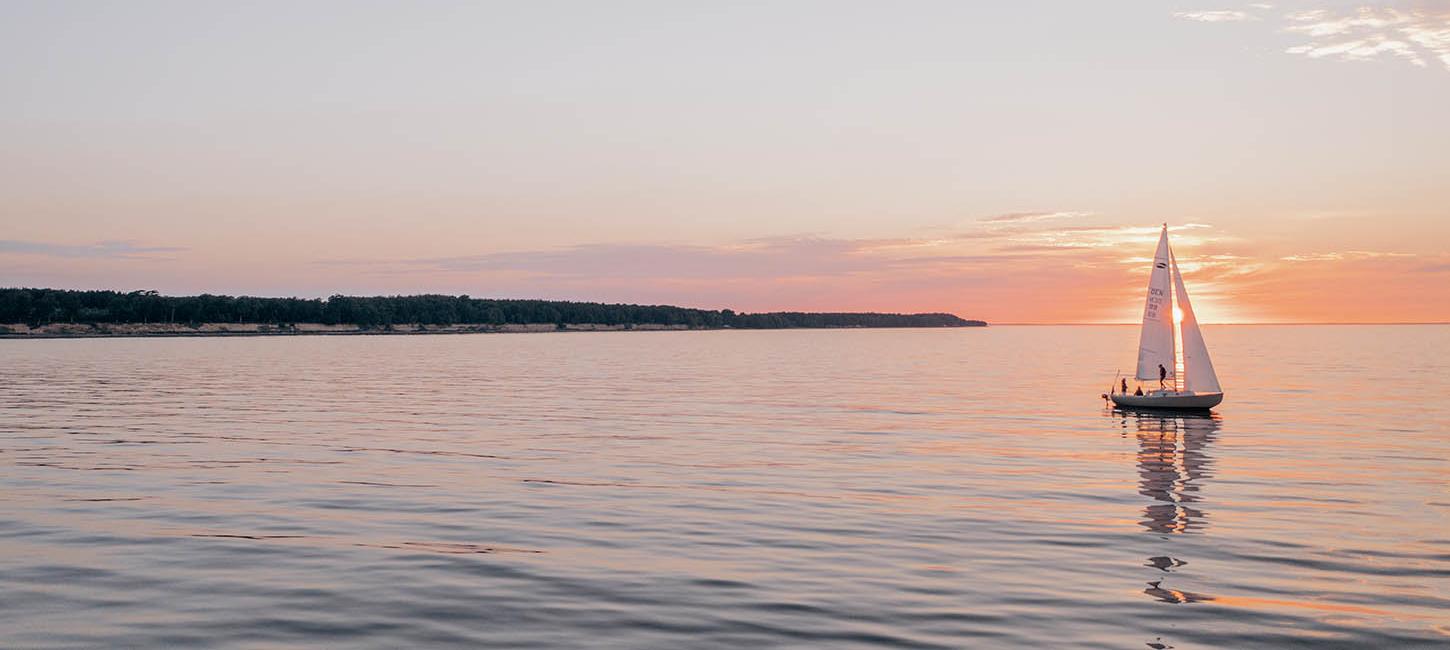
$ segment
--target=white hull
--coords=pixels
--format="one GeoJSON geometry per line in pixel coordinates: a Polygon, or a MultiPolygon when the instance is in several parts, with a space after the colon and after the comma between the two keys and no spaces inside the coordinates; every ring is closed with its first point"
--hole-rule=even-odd
{"type": "Polygon", "coordinates": [[[1205,393],[1163,391],[1155,391],[1142,395],[1136,395],[1116,393],[1109,396],[1114,404],[1121,407],[1151,409],[1183,409],[1206,410],[1218,405],[1223,401],[1223,392],[1205,393]]]}

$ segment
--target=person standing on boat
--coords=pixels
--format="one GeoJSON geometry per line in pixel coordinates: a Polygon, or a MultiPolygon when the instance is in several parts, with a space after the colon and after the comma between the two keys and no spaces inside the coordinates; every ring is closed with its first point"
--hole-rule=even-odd
{"type": "Polygon", "coordinates": [[[1160,390],[1166,390],[1165,383],[1167,372],[1166,368],[1160,363],[1158,366],[1160,377],[1160,390]]]}
{"type": "Polygon", "coordinates": [[[1126,379],[1125,377],[1121,379],[1121,394],[1128,394],[1126,379]]]}

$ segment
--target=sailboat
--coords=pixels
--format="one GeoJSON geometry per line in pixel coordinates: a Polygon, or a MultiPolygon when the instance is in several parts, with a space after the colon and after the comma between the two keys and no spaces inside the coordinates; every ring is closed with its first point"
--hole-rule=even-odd
{"type": "Polygon", "coordinates": [[[1222,403],[1223,394],[1168,238],[1168,228],[1164,224],[1154,258],[1142,321],[1136,377],[1139,382],[1159,381],[1159,388],[1142,394],[1129,394],[1118,390],[1117,381],[1108,396],[1119,407],[1134,408],[1207,410],[1222,403]],[[1182,344],[1182,382],[1176,370],[1177,344],[1174,323],[1174,310],[1175,298],[1182,316],[1180,325],[1182,344]]]}

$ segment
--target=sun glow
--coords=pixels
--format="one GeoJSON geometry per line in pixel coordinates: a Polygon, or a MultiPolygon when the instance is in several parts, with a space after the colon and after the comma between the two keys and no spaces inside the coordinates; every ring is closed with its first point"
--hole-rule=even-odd
{"type": "Polygon", "coordinates": [[[1173,308],[1173,320],[1175,324],[1181,324],[1183,320],[1183,312],[1179,307],[1175,306],[1173,308]]]}

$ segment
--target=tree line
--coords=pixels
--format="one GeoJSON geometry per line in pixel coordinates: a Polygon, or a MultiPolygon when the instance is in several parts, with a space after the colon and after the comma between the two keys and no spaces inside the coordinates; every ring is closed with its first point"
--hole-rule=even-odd
{"type": "Polygon", "coordinates": [[[258,323],[282,325],[299,323],[348,324],[368,329],[408,324],[439,325],[574,324],[687,326],[693,328],[727,328],[758,329],[838,327],[953,327],[985,325],[982,321],[969,321],[947,313],[902,314],[882,313],[817,313],[795,312],[737,313],[731,310],[708,310],[658,305],[642,305],[540,300],[484,299],[467,296],[431,295],[358,297],[335,295],[325,299],[273,298],[203,294],[195,296],[164,296],[155,291],[72,290],[0,288],[0,323],[20,323],[37,326],[53,323],[258,323]]]}

